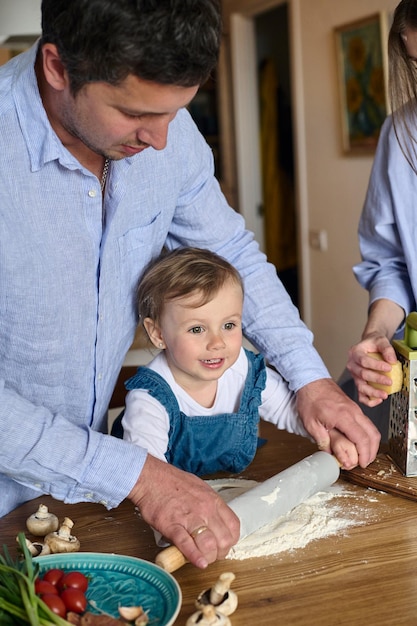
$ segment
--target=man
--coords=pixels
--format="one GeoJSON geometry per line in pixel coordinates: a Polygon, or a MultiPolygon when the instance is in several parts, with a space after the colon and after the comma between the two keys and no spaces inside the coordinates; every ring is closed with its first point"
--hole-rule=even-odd
{"type": "Polygon", "coordinates": [[[220,13],[216,0],[44,0],[42,4],[42,41],[0,69],[0,209],[1,213],[0,314],[0,420],[3,434],[0,445],[1,514],[44,492],[67,502],[94,500],[112,509],[128,496],[139,508],[144,519],[179,547],[198,568],[224,556],[239,536],[239,522],[230,509],[199,479],[157,460],[138,447],[105,434],[107,409],[113,387],[136,328],[135,289],[145,265],[165,246],[193,245],[214,250],[235,265],[245,281],[244,332],[281,372],[297,395],[298,407],[306,429],[323,449],[329,450],[328,428],[339,428],[356,446],[356,458],[338,458],[345,466],[366,465],[376,456],[379,439],[376,429],[334,383],[312,345],[312,336],[299,319],[298,313],[237,213],[228,207],[213,174],[213,156],[185,109],[216,63],[221,34],[220,13]]]}

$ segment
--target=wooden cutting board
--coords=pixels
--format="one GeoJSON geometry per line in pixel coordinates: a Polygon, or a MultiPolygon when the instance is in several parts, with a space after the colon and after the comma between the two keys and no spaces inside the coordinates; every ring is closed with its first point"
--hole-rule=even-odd
{"type": "Polygon", "coordinates": [[[379,453],[374,461],[365,469],[357,467],[352,470],[341,470],[341,478],[352,483],[382,491],[412,500],[417,501],[417,477],[405,477],[389,456],[385,453],[379,453]]]}

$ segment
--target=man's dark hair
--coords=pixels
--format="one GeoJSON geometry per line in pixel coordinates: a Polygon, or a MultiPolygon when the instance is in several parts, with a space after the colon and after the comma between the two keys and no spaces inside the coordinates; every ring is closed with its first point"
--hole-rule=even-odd
{"type": "Polygon", "coordinates": [[[62,62],[68,73],[73,94],[77,93],[81,87],[87,83],[101,81],[116,85],[132,74],[142,79],[163,84],[190,87],[204,83],[217,63],[221,33],[221,12],[218,0],[42,0],[42,35],[41,44],[52,43],[56,45],[62,62]]]}

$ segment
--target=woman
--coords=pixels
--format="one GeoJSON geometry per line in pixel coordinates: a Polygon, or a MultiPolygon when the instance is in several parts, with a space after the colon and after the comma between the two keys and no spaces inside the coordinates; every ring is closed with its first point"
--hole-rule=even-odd
{"type": "Polygon", "coordinates": [[[389,93],[392,112],[382,127],[365,202],[359,225],[359,239],[362,262],[353,268],[358,281],[369,293],[368,318],[360,341],[350,349],[347,366],[355,382],[358,401],[371,408],[379,407],[378,413],[367,412],[383,432],[387,426],[388,405],[379,406],[388,398],[387,392],[373,388],[369,383],[390,384],[390,378],[386,376],[397,359],[390,341],[403,335],[405,317],[417,307],[417,149],[417,0],[402,0],[395,11],[388,42],[389,68],[389,93]],[[377,361],[368,354],[381,353],[382,361],[377,361]]]}

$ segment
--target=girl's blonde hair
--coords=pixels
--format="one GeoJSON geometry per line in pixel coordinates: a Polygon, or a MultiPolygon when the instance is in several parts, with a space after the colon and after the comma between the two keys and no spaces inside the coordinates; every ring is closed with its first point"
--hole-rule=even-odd
{"type": "Polygon", "coordinates": [[[159,322],[167,301],[188,296],[195,293],[201,296],[197,306],[202,306],[212,299],[212,298],[227,281],[233,281],[241,287],[243,293],[243,283],[239,273],[230,263],[220,256],[206,249],[188,247],[176,249],[170,252],[164,252],[147,266],[142,277],[138,288],[137,299],[139,322],[143,324],[144,318],[151,318],[155,323],[159,322]]]}
{"type": "Polygon", "coordinates": [[[389,96],[395,133],[402,152],[416,174],[417,171],[417,62],[409,56],[404,39],[406,28],[417,32],[417,0],[402,0],[395,9],[388,39],[389,74],[389,96]]]}

